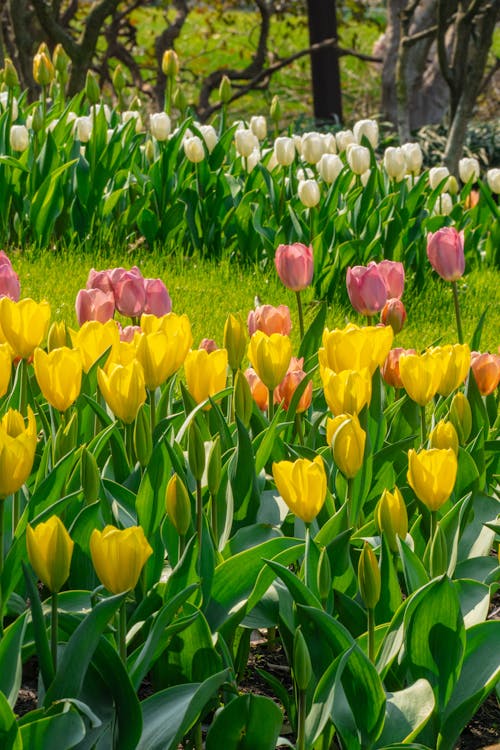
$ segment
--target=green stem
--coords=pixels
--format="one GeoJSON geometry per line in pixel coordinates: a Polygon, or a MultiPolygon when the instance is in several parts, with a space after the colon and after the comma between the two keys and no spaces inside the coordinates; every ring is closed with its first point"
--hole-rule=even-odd
{"type": "Polygon", "coordinates": [[[51,603],[51,650],[54,669],[55,673],[57,670],[57,655],[58,633],[58,592],[52,592],[51,603]]]}
{"type": "Polygon", "coordinates": [[[28,379],[27,360],[21,359],[19,363],[20,371],[20,412],[24,418],[27,414],[27,401],[28,379]]]}
{"type": "Polygon", "coordinates": [[[348,477],[347,482],[347,493],[346,497],[347,507],[347,526],[349,527],[352,523],[356,523],[356,519],[352,518],[352,507],[353,485],[353,479],[348,477]]]}
{"type": "Polygon", "coordinates": [[[20,516],[20,509],[21,501],[20,490],[18,490],[13,494],[12,509],[12,537],[14,537],[19,520],[20,516]]]}
{"type": "Polygon", "coordinates": [[[375,626],[374,609],[369,607],[367,611],[368,619],[368,656],[370,661],[374,664],[375,654],[375,626]]]}
{"type": "Polygon", "coordinates": [[[193,731],[194,739],[194,743],[196,750],[202,750],[203,746],[202,730],[202,726],[201,721],[198,721],[195,726],[193,731]]]}
{"type": "Polygon", "coordinates": [[[199,557],[201,560],[202,540],[202,515],[203,511],[202,504],[202,495],[201,480],[196,480],[196,503],[197,525],[197,533],[199,552],[199,557]]]}
{"type": "Polygon", "coordinates": [[[181,559],[185,549],[186,544],[185,535],[179,535],[178,550],[178,556],[179,560],[181,559]]]}
{"type": "Polygon", "coordinates": [[[437,524],[437,512],[438,511],[434,510],[430,512],[430,537],[429,541],[431,545],[433,540],[436,532],[437,524]]]}
{"type": "Polygon", "coordinates": [[[453,280],[452,285],[453,297],[454,303],[456,322],[458,338],[460,344],[463,344],[463,335],[459,305],[457,282],[453,280]]]}
{"type": "Polygon", "coordinates": [[[118,615],[119,635],[119,653],[123,663],[126,664],[127,657],[126,646],[126,635],[127,631],[126,618],[126,603],[125,598],[120,606],[118,615]]]}
{"type": "Polygon", "coordinates": [[[42,85],[42,131],[45,131],[46,109],[47,109],[47,89],[46,85],[42,85]]]}
{"type": "Polygon", "coordinates": [[[0,497],[0,639],[3,634],[3,588],[1,584],[2,573],[3,569],[4,551],[4,523],[5,499],[0,497]]]}
{"type": "Polygon", "coordinates": [[[271,423],[274,417],[274,389],[269,388],[268,391],[269,395],[269,399],[268,414],[269,422],[271,423]]]}
{"type": "Polygon", "coordinates": [[[127,457],[131,466],[135,465],[134,464],[134,459],[133,436],[133,423],[124,425],[125,433],[125,445],[127,457]]]}
{"type": "Polygon", "coordinates": [[[156,406],[155,393],[154,389],[149,391],[150,401],[150,415],[151,433],[153,437],[156,422],[156,406]]]}
{"type": "Polygon", "coordinates": [[[217,508],[216,495],[212,494],[211,497],[211,518],[212,530],[215,543],[216,547],[218,546],[218,529],[217,508]]]}
{"type": "Polygon", "coordinates": [[[427,437],[426,422],[425,406],[421,406],[420,409],[421,432],[421,447],[423,448],[425,445],[427,437]]]}
{"type": "Polygon", "coordinates": [[[302,303],[300,293],[301,292],[297,290],[296,295],[298,310],[299,324],[300,338],[302,342],[304,335],[304,329],[303,314],[302,303]]]}
{"type": "Polygon", "coordinates": [[[306,750],[305,737],[306,709],[306,692],[302,690],[298,690],[298,720],[297,739],[296,750],[306,750]]]}
{"type": "Polygon", "coordinates": [[[173,81],[171,76],[167,76],[165,91],[165,111],[170,117],[171,113],[171,107],[172,89],[172,85],[173,81]]]}
{"type": "Polygon", "coordinates": [[[303,431],[301,414],[300,413],[295,415],[295,425],[296,431],[300,445],[304,445],[304,438],[303,431]]]}
{"type": "Polygon", "coordinates": [[[310,523],[305,523],[305,543],[304,566],[304,580],[305,586],[309,588],[310,582],[310,523]]]}

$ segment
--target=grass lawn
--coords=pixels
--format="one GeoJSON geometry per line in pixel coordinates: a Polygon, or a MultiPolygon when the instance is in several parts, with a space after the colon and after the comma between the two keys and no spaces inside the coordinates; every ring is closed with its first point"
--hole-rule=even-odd
{"type": "MultiPolygon", "coordinates": [[[[145,277],[161,277],[169,289],[175,313],[187,313],[192,325],[195,345],[204,337],[214,338],[221,346],[224,323],[228,313],[240,313],[245,319],[257,295],[263,303],[289,305],[292,312],[294,348],[298,348],[298,326],[294,293],[284,288],[274,272],[265,275],[257,268],[243,268],[225,261],[218,264],[192,259],[183,260],[155,255],[129,256],[117,253],[115,257],[43,252],[39,253],[10,253],[14,267],[20,276],[22,296],[31,296],[38,301],[45,297],[52,305],[52,319],[63,320],[76,326],[74,303],[78,290],[84,286],[90,268],[102,269],[120,265],[129,267],[137,262],[145,277]]],[[[407,282],[403,298],[408,314],[407,324],[395,340],[395,345],[422,349],[434,343],[453,343],[457,341],[451,289],[450,285],[433,276],[429,278],[422,293],[412,293],[411,283],[407,282]]],[[[481,341],[481,350],[496,351],[500,344],[500,308],[495,302],[498,298],[499,271],[487,269],[473,271],[464,277],[459,287],[465,339],[469,341],[483,311],[488,310],[481,341]]],[[[328,309],[327,324],[330,328],[343,327],[347,321],[364,322],[350,307],[340,305],[340,295],[328,309]]],[[[307,314],[311,320],[317,307],[311,289],[303,293],[307,314]]]]}

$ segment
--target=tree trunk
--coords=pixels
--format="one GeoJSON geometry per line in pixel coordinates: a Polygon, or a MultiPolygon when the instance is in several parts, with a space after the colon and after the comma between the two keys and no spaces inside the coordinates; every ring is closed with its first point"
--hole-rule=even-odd
{"type": "MultiPolygon", "coordinates": [[[[342,107],[339,62],[337,51],[333,48],[327,48],[311,54],[311,61],[314,107],[314,114],[317,120],[334,120],[338,122],[342,122],[342,107]]],[[[307,0],[310,46],[329,38],[337,38],[337,29],[335,0],[307,0]]]]}

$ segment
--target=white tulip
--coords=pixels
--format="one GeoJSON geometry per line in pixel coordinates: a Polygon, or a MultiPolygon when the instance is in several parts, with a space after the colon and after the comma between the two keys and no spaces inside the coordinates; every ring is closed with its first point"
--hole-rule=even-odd
{"type": "Polygon", "coordinates": [[[250,129],[242,129],[236,131],[234,136],[236,149],[239,155],[246,158],[251,154],[254,149],[259,147],[258,139],[250,129]]]}
{"type": "Polygon", "coordinates": [[[339,153],[346,151],[348,145],[356,142],[354,136],[353,132],[350,130],[343,130],[336,133],[336,138],[337,148],[339,153]]]}
{"type": "Polygon", "coordinates": [[[309,208],[316,206],[320,200],[320,191],[318,183],[313,179],[308,179],[299,182],[298,189],[298,196],[303,205],[309,208]]]}
{"type": "Polygon", "coordinates": [[[323,153],[332,154],[337,154],[337,146],[335,136],[333,133],[322,134],[323,148],[323,153]]]}
{"type": "Polygon", "coordinates": [[[261,153],[259,148],[255,148],[252,152],[247,158],[246,163],[247,172],[251,172],[254,168],[261,160],[261,153]]]}
{"type": "Polygon", "coordinates": [[[217,144],[218,141],[218,137],[214,127],[210,125],[200,125],[198,128],[208,149],[209,153],[211,153],[217,144]]]}
{"type": "Polygon", "coordinates": [[[314,179],[314,173],[312,169],[308,168],[302,169],[304,168],[299,168],[296,172],[296,177],[299,182],[302,181],[310,179],[314,179]]]}
{"type": "Polygon", "coordinates": [[[90,114],[92,117],[95,110],[96,117],[102,109],[107,123],[110,123],[111,119],[111,111],[110,107],[106,104],[95,104],[90,107],[90,114]]]}
{"type": "Polygon", "coordinates": [[[360,180],[363,187],[365,187],[367,184],[371,174],[371,169],[368,169],[360,175],[360,180]]]}
{"type": "MultiPolygon", "coordinates": [[[[447,167],[441,166],[443,167],[434,167],[429,170],[429,182],[430,186],[433,190],[439,186],[449,175],[449,171],[447,167]]],[[[446,190],[447,182],[442,189],[446,190]]]]}
{"type": "Polygon", "coordinates": [[[194,163],[200,163],[205,157],[205,151],[202,140],[199,136],[194,135],[190,137],[184,138],[183,143],[184,152],[188,160],[194,163]]]}
{"type": "Polygon", "coordinates": [[[318,171],[323,180],[328,184],[333,183],[341,172],[345,165],[337,154],[328,153],[324,153],[317,165],[318,171]]]}
{"type": "Polygon", "coordinates": [[[384,153],[383,166],[389,177],[399,181],[403,179],[406,169],[406,163],[404,154],[401,148],[391,147],[387,147],[384,153]]]}
{"type": "Polygon", "coordinates": [[[303,134],[301,141],[302,151],[302,156],[309,164],[317,164],[323,153],[323,140],[321,134],[314,132],[303,134]]]}
{"type": "Polygon", "coordinates": [[[355,174],[360,175],[368,170],[370,165],[370,152],[368,148],[358,145],[352,145],[347,152],[347,160],[351,169],[355,174]]]}
{"type": "Polygon", "coordinates": [[[81,117],[77,117],[74,122],[74,132],[76,136],[81,143],[87,143],[90,139],[92,131],[92,119],[88,116],[83,116],[81,117]]]}
{"type": "Polygon", "coordinates": [[[298,154],[302,156],[302,136],[301,136],[297,134],[292,135],[295,147],[295,148],[298,154]]]}
{"type": "Polygon", "coordinates": [[[460,179],[464,184],[469,182],[472,178],[472,182],[476,182],[478,180],[480,173],[480,166],[478,160],[475,158],[468,158],[464,157],[459,162],[459,173],[460,179]]]}
{"type": "Polygon", "coordinates": [[[451,195],[446,192],[442,192],[438,197],[435,203],[433,213],[436,215],[449,215],[453,208],[453,204],[451,195]]]}
{"type": "MultiPolygon", "coordinates": [[[[18,117],[18,103],[16,98],[12,96],[11,105],[12,121],[15,121],[18,117]]],[[[8,105],[8,91],[4,91],[0,93],[0,109],[5,110],[8,105]]]]}
{"type": "Polygon", "coordinates": [[[163,112],[150,114],[150,130],[152,135],[159,141],[166,141],[171,133],[171,120],[167,113],[163,112]]]}
{"type": "Polygon", "coordinates": [[[142,120],[139,112],[133,110],[131,111],[126,111],[122,112],[122,117],[121,115],[123,125],[126,125],[130,120],[135,120],[135,129],[136,133],[142,132],[143,128],[142,120]]]}
{"type": "Polygon", "coordinates": [[[283,136],[276,138],[274,145],[274,153],[277,163],[283,166],[288,166],[295,160],[295,144],[293,138],[283,136]]]}
{"type": "MultiPolygon", "coordinates": [[[[273,171],[278,165],[278,163],[275,152],[273,149],[270,154],[270,156],[267,162],[267,168],[269,172],[273,171]]],[[[269,153],[269,150],[266,152],[269,153]]]]}
{"type": "Polygon", "coordinates": [[[419,174],[422,167],[423,159],[423,154],[420,145],[417,143],[404,143],[401,147],[405,160],[406,166],[406,172],[413,175],[419,174]]]}
{"type": "Polygon", "coordinates": [[[486,176],[487,183],[491,191],[496,194],[500,194],[500,168],[492,168],[487,171],[486,176]]]}
{"type": "Polygon", "coordinates": [[[29,133],[27,128],[23,125],[12,125],[10,129],[10,145],[13,151],[24,151],[28,147],[29,143],[29,133]]]}
{"type": "Polygon", "coordinates": [[[365,136],[374,150],[377,146],[379,141],[379,131],[378,124],[375,120],[369,119],[364,119],[355,123],[353,127],[353,134],[355,139],[358,144],[361,144],[362,137],[365,136]]]}
{"type": "Polygon", "coordinates": [[[266,118],[261,115],[256,116],[252,116],[250,120],[250,128],[254,134],[260,141],[265,139],[267,134],[267,125],[266,118]]]}

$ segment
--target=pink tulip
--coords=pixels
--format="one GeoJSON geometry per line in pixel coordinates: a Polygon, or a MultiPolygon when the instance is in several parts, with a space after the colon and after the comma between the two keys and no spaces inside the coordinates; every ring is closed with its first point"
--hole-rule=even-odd
{"type": "Polygon", "coordinates": [[[205,338],[203,338],[200,342],[198,349],[204,349],[209,353],[218,350],[219,347],[213,339],[205,338]]]}
{"type": "Polygon", "coordinates": [[[7,255],[4,251],[0,251],[0,266],[8,265],[8,266],[12,267],[12,263],[7,255]]]}
{"type": "Polygon", "coordinates": [[[283,335],[289,335],[291,330],[291,320],[289,307],[285,305],[280,305],[277,307],[270,305],[262,305],[250,311],[247,320],[247,324],[250,336],[257,330],[260,330],[269,336],[273,333],[279,333],[283,335]]]}
{"type": "Polygon", "coordinates": [[[357,312],[364,315],[370,316],[380,312],[387,300],[387,290],[385,281],[378,269],[376,263],[370,263],[368,267],[360,266],[349,267],[347,271],[346,281],[348,294],[352,305],[357,312]]]}
{"type": "MultiPolygon", "coordinates": [[[[16,302],[19,300],[20,294],[20,284],[18,274],[13,269],[6,255],[5,257],[8,262],[3,262],[3,258],[0,259],[1,264],[0,267],[0,297],[8,297],[16,302]]],[[[3,251],[1,255],[5,255],[3,251]]]]}
{"type": "Polygon", "coordinates": [[[99,289],[105,292],[112,292],[113,288],[110,276],[110,272],[106,270],[102,271],[97,271],[92,268],[89,273],[88,278],[86,284],[86,289],[99,289]]]}
{"type": "Polygon", "coordinates": [[[144,282],[146,300],[143,313],[150,314],[160,317],[172,311],[172,302],[167,289],[165,285],[161,279],[145,279],[144,282]]]}
{"type": "Polygon", "coordinates": [[[412,349],[395,348],[390,350],[388,355],[381,369],[381,373],[384,380],[387,384],[395,388],[402,388],[403,384],[400,375],[399,362],[401,355],[416,354],[416,350],[412,349]]]}
{"type": "Polygon", "coordinates": [[[133,269],[118,274],[114,272],[123,269],[115,269],[111,272],[116,308],[122,315],[134,318],[140,316],[144,310],[146,299],[146,291],[142,274],[136,272],[135,266],[133,269]]]}
{"type": "Polygon", "coordinates": [[[396,298],[392,298],[387,300],[381,313],[381,322],[385,325],[390,325],[393,329],[395,335],[400,332],[406,320],[407,314],[404,305],[400,299],[396,298]]]}
{"type": "Polygon", "coordinates": [[[115,300],[112,292],[104,292],[100,289],[83,289],[79,291],[76,298],[75,307],[78,322],[80,326],[87,321],[96,321],[104,323],[113,318],[115,310],[115,300]]]}
{"type": "Polygon", "coordinates": [[[382,277],[386,286],[388,299],[395,298],[400,299],[403,293],[405,277],[404,267],[401,262],[387,260],[383,260],[376,265],[379,273],[382,277]]]}
{"type": "Polygon", "coordinates": [[[465,268],[464,243],[464,234],[463,230],[459,232],[454,227],[444,227],[434,233],[427,234],[427,255],[431,264],[434,269],[444,280],[452,282],[456,281],[463,275],[465,268]]]}
{"type": "Polygon", "coordinates": [[[127,343],[131,343],[134,339],[135,333],[142,333],[141,327],[137,325],[130,325],[123,327],[118,323],[120,341],[127,343]]]}
{"type": "Polygon", "coordinates": [[[275,254],[275,265],[280,279],[285,286],[293,291],[300,291],[308,287],[312,281],[314,268],[313,253],[312,246],[307,246],[301,243],[295,243],[290,245],[279,245],[275,254]]]}

